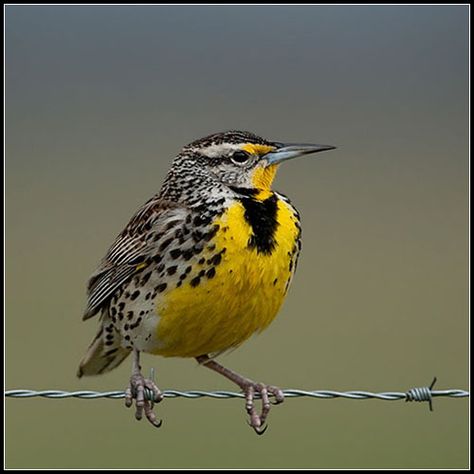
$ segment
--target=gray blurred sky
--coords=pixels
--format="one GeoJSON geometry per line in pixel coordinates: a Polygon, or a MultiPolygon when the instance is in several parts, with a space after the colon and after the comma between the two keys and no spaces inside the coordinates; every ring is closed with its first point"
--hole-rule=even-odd
{"type": "Polygon", "coordinates": [[[352,139],[369,137],[391,145],[415,133],[406,121],[408,115],[416,125],[416,135],[422,143],[435,127],[448,143],[463,136],[451,136],[445,121],[458,120],[457,134],[466,133],[467,47],[467,7],[339,6],[192,7],[163,6],[141,7],[20,7],[7,7],[7,83],[9,146],[14,147],[42,145],[47,137],[43,132],[60,125],[57,136],[57,146],[85,141],[80,132],[86,134],[88,145],[102,146],[138,135],[175,146],[214,130],[231,127],[256,129],[263,134],[290,134],[296,120],[300,136],[322,135],[339,142],[349,133],[352,139]],[[93,133],[94,127],[101,127],[100,137],[93,133]]]}

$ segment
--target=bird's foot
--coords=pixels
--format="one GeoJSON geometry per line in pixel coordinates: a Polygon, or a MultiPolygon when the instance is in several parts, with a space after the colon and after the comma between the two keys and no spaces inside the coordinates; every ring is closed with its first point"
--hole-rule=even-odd
{"type": "Polygon", "coordinates": [[[282,390],[278,387],[248,381],[249,382],[242,385],[246,401],[246,409],[250,419],[249,424],[255,431],[258,435],[262,435],[266,430],[268,426],[265,423],[271,408],[270,395],[274,396],[275,400],[272,404],[278,404],[284,402],[284,395],[282,390]],[[262,407],[259,415],[254,403],[256,396],[262,400],[262,407]]]}
{"type": "Polygon", "coordinates": [[[149,379],[145,379],[141,373],[136,373],[131,376],[129,387],[125,390],[125,403],[127,407],[131,407],[133,404],[133,400],[135,400],[136,409],[135,416],[137,420],[141,420],[144,411],[146,417],[151,424],[156,427],[160,427],[162,424],[162,420],[157,420],[156,416],[153,410],[154,403],[160,402],[163,398],[162,393],[153,381],[149,379]]]}

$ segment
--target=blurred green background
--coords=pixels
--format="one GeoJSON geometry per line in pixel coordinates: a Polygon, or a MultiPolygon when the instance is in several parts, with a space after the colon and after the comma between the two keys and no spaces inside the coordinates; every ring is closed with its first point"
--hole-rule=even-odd
{"type": "MultiPolygon", "coordinates": [[[[322,142],[339,146],[336,151],[288,163],[281,170],[275,187],[291,197],[303,216],[303,251],[290,294],[278,318],[268,330],[219,361],[253,378],[286,388],[397,391],[428,384],[436,374],[439,388],[468,388],[468,6],[238,6],[114,6],[110,7],[6,6],[6,388],[119,390],[128,384],[130,361],[106,376],[77,380],[76,367],[96,330],[97,320],[82,322],[86,280],[133,212],[159,188],[173,157],[185,143],[210,133],[234,128],[248,130],[278,141],[322,142]]],[[[241,400],[165,400],[156,410],[165,421],[160,431],[137,421],[119,400],[6,400],[6,467],[13,468],[464,468],[468,465],[468,400],[436,399],[434,414],[425,405],[398,402],[292,399],[272,410],[266,435],[258,438],[247,425],[241,400]]],[[[145,370],[154,365],[162,389],[235,389],[228,381],[188,360],[144,357],[145,370]]]]}

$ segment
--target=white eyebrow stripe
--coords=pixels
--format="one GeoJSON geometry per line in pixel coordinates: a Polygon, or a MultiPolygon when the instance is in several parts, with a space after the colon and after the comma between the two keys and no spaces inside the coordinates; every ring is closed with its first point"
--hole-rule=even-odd
{"type": "Polygon", "coordinates": [[[225,143],[221,144],[214,144],[207,147],[201,149],[200,152],[204,155],[210,158],[216,158],[222,156],[228,156],[231,152],[242,149],[243,144],[234,144],[225,143]]]}

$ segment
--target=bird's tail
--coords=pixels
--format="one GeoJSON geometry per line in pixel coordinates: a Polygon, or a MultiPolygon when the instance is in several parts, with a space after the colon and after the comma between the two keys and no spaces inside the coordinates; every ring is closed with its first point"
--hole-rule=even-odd
{"type": "Polygon", "coordinates": [[[112,333],[104,332],[103,324],[99,331],[89,347],[85,355],[81,361],[77,373],[78,377],[103,374],[104,373],[110,371],[120,365],[130,353],[130,349],[123,348],[120,343],[120,335],[114,329],[112,333]],[[112,334],[114,338],[106,338],[106,334],[112,334]]]}

